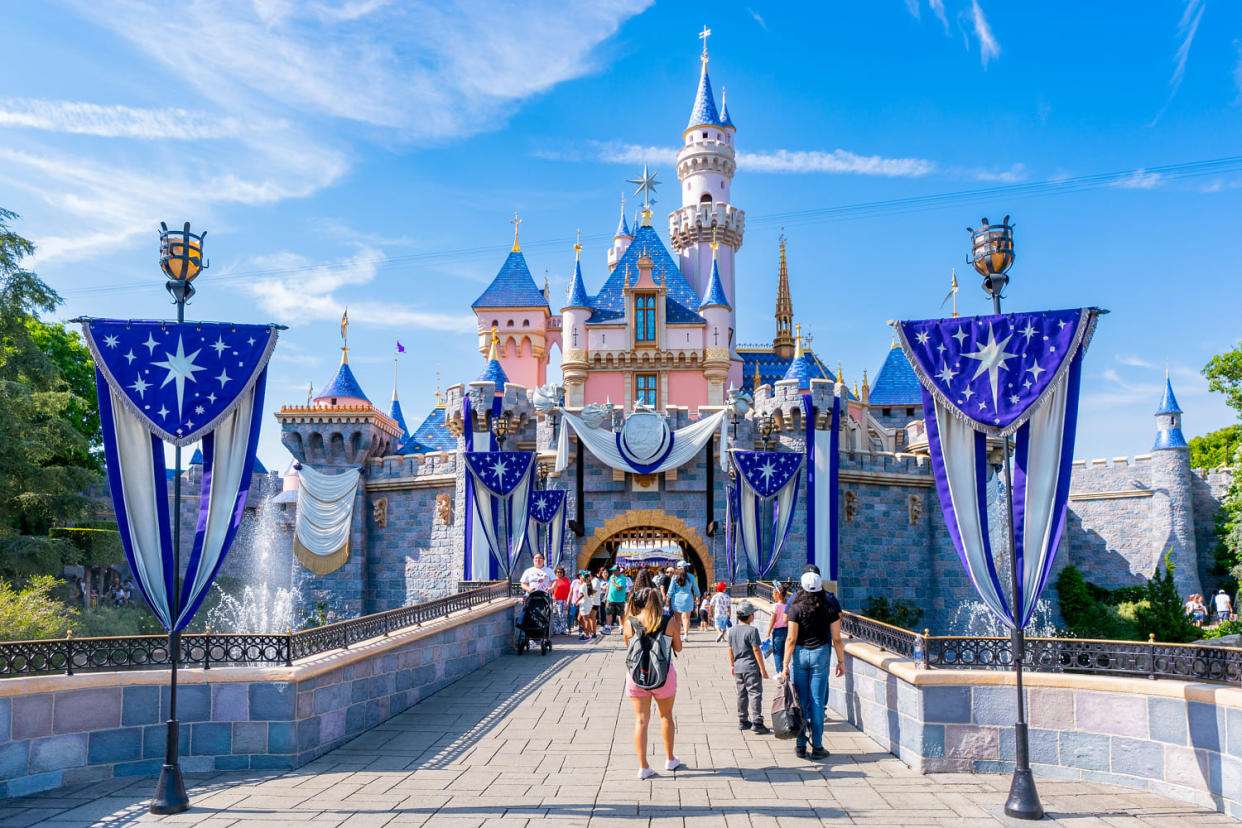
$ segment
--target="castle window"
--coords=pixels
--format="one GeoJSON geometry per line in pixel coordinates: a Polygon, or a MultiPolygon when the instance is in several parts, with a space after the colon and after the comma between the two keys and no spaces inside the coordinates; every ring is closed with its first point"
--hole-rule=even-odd
{"type": "Polygon", "coordinates": [[[711,204],[712,202],[712,196],[708,193],[704,193],[700,198],[700,203],[704,203],[711,204]]]}
{"type": "Polygon", "coordinates": [[[635,342],[654,342],[656,338],[656,297],[652,294],[637,294],[635,298],[635,342]]]}
{"type": "Polygon", "coordinates": [[[523,320],[522,327],[527,328],[530,326],[530,320],[526,319],[528,320],[523,320]]]}
{"type": "Polygon", "coordinates": [[[887,417],[891,416],[892,412],[892,408],[882,408],[882,416],[887,417]]]}
{"type": "Polygon", "coordinates": [[[506,327],[514,327],[514,320],[510,319],[507,322],[506,327]]]}
{"type": "Polygon", "coordinates": [[[702,133],[702,138],[707,140],[708,134],[706,131],[702,133]]]}
{"type": "Polygon", "coordinates": [[[906,417],[915,417],[915,408],[910,407],[906,409],[906,417]]]}
{"type": "Polygon", "coordinates": [[[657,374],[635,374],[635,401],[654,408],[658,407],[657,374]]]}
{"type": "Polygon", "coordinates": [[[491,327],[494,327],[492,328],[498,327],[498,320],[494,318],[491,322],[491,327]]]}

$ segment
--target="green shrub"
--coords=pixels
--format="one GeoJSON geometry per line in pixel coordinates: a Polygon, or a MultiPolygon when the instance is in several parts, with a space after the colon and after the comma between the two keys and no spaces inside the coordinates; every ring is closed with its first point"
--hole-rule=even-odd
{"type": "Polygon", "coordinates": [[[51,537],[67,541],[73,545],[78,552],[78,559],[72,562],[90,566],[105,566],[121,562],[124,558],[124,551],[121,543],[119,531],[115,529],[71,527],[57,527],[49,531],[51,537]]]}
{"type": "Polygon", "coordinates": [[[1108,603],[1116,606],[1125,603],[1136,603],[1146,600],[1146,585],[1134,585],[1108,590],[1108,603]]]}
{"type": "Polygon", "coordinates": [[[1227,635],[1242,633],[1242,620],[1233,620],[1219,623],[1214,627],[1198,629],[1199,637],[1205,639],[1209,639],[1218,638],[1227,635]]]}
{"type": "Polygon", "coordinates": [[[887,598],[880,596],[872,596],[867,599],[862,615],[877,621],[908,630],[915,630],[924,613],[922,609],[917,608],[903,601],[894,601],[890,604],[887,598]]]}
{"type": "Polygon", "coordinates": [[[69,630],[75,628],[78,620],[78,612],[62,603],[53,596],[53,592],[63,582],[46,575],[32,576],[22,589],[16,590],[8,581],[0,580],[0,640],[13,641],[64,637],[69,630]]]}
{"type": "Polygon", "coordinates": [[[1066,623],[1066,630],[1072,637],[1120,640],[1136,640],[1140,637],[1134,624],[1133,613],[1133,604],[1114,606],[1113,595],[1133,588],[1111,591],[1086,581],[1076,567],[1071,565],[1065,567],[1058,576],[1056,584],[1062,615],[1066,623]]]}
{"type": "Polygon", "coordinates": [[[105,604],[89,612],[82,615],[79,626],[75,631],[75,636],[84,637],[104,637],[161,634],[165,632],[152,612],[138,598],[137,602],[121,607],[105,604]]]}
{"type": "Polygon", "coordinates": [[[1135,622],[1142,636],[1153,636],[1158,641],[1172,643],[1186,643],[1200,638],[1202,631],[1195,627],[1186,614],[1183,601],[1174,582],[1173,572],[1176,568],[1171,559],[1171,548],[1164,557],[1163,572],[1158,564],[1156,571],[1145,587],[1147,606],[1138,605],[1135,614],[1135,622]]]}

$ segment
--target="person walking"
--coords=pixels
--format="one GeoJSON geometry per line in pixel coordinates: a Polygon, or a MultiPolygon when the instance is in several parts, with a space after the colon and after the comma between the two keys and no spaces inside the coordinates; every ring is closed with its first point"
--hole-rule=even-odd
{"type": "Polygon", "coordinates": [[[592,581],[595,591],[594,608],[597,614],[597,621],[601,632],[608,632],[607,626],[606,605],[605,597],[608,586],[608,574],[605,567],[600,567],[592,581]]]}
{"type": "Polygon", "coordinates": [[[684,567],[681,567],[667,584],[666,589],[667,601],[670,611],[674,614],[678,615],[684,635],[688,633],[690,626],[690,617],[700,596],[700,591],[696,580],[688,576],[684,567]]]}
{"type": "Polygon", "coordinates": [[[1218,622],[1222,622],[1231,620],[1233,616],[1233,607],[1230,599],[1227,593],[1223,589],[1219,589],[1214,598],[1215,609],[1218,617],[1218,622]]]}
{"type": "Polygon", "coordinates": [[[569,604],[569,596],[572,585],[566,574],[564,567],[558,566],[555,570],[555,578],[551,590],[553,602],[552,634],[558,634],[563,635],[568,634],[569,628],[568,612],[569,604]]]}
{"type": "Polygon", "coordinates": [[[592,581],[589,578],[585,579],[577,600],[578,604],[578,616],[581,626],[580,641],[592,640],[597,637],[596,628],[596,616],[594,611],[596,600],[598,594],[592,581]]]}
{"type": "Polygon", "coordinates": [[[657,688],[645,689],[638,686],[627,670],[626,693],[631,699],[635,714],[634,743],[639,763],[638,779],[645,780],[659,775],[650,766],[647,759],[648,731],[651,715],[651,701],[655,700],[661,727],[661,733],[666,756],[665,769],[672,772],[683,764],[674,751],[675,726],[672,715],[677,688],[677,677],[672,655],[681,651],[682,643],[679,619],[663,616],[663,602],[658,589],[647,588],[636,591],[630,605],[637,611],[625,619],[623,631],[627,647],[650,645],[653,654],[660,642],[650,640],[661,636],[668,637],[669,660],[665,682],[657,688]]]}
{"type": "Polygon", "coordinates": [[[719,582],[716,586],[716,592],[712,599],[711,606],[712,614],[717,635],[716,642],[723,641],[726,632],[731,625],[731,617],[732,603],[731,598],[727,592],[727,585],[723,582],[719,582]]]}
{"type": "Polygon", "coordinates": [[[737,706],[740,730],[763,735],[772,732],[764,725],[762,702],[762,679],[767,679],[768,675],[758,632],[750,623],[755,613],[754,606],[745,600],[736,610],[737,624],[728,630],[729,658],[731,672],[734,677],[737,691],[737,706]]]}
{"type": "Polygon", "coordinates": [[[625,607],[630,580],[620,572],[618,567],[614,565],[608,580],[606,596],[607,606],[607,617],[608,621],[604,628],[605,633],[610,632],[612,627],[620,623],[624,618],[625,607]]]}
{"type": "MultiPolygon", "coordinates": [[[[819,760],[829,755],[822,742],[829,678],[830,644],[837,654],[836,677],[844,676],[844,648],[841,636],[841,608],[835,597],[824,591],[820,575],[807,571],[801,576],[800,589],[790,603],[787,613],[788,633],[782,670],[777,681],[793,680],[809,728],[811,749],[809,758],[819,760]]],[[[805,730],[797,734],[796,755],[801,758],[807,758],[807,734],[805,730]]]]}
{"type": "Polygon", "coordinates": [[[587,573],[583,570],[579,570],[576,576],[572,579],[568,599],[568,634],[572,634],[573,630],[580,626],[579,617],[580,610],[579,601],[587,573]]]}
{"type": "Polygon", "coordinates": [[[788,630],[786,611],[786,587],[780,584],[773,587],[772,596],[773,603],[769,627],[767,632],[771,645],[771,653],[776,671],[780,672],[782,666],[788,630]]]}

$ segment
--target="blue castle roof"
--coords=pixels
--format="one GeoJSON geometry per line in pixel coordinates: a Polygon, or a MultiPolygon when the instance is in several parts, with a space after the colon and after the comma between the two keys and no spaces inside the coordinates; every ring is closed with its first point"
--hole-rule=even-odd
{"type": "MultiPolygon", "coordinates": [[[[781,358],[770,350],[738,349],[743,361],[743,388],[753,393],[756,388],[754,379],[757,366],[759,375],[759,385],[769,384],[785,379],[794,360],[790,358],[781,358]]],[[[811,370],[808,379],[822,378],[832,381],[836,379],[815,356],[812,350],[806,349],[803,356],[809,363],[811,370]]],[[[854,398],[847,389],[846,398],[854,398]]]]}
{"type": "Polygon", "coordinates": [[[399,400],[394,397],[391,404],[389,416],[396,421],[398,425],[401,429],[404,435],[409,435],[410,433],[403,416],[402,409],[399,400]]]}
{"type": "Polygon", "coordinates": [[[715,103],[710,81],[705,62],[704,61],[698,87],[691,115],[686,130],[699,126],[707,125],[716,126],[723,126],[715,103]]]}
{"type": "Polygon", "coordinates": [[[537,286],[530,272],[523,254],[519,251],[512,251],[489,286],[472,304],[471,308],[522,307],[545,307],[549,304],[543,293],[537,286]]]}
{"type": "Polygon", "coordinates": [[[457,442],[445,423],[445,409],[443,405],[437,405],[428,414],[421,424],[402,444],[398,450],[397,454],[422,454],[435,451],[450,451],[456,448],[457,442]]]}
{"type": "Polygon", "coordinates": [[[591,308],[590,300],[585,288],[584,282],[581,271],[580,261],[576,260],[575,265],[574,274],[571,283],[570,293],[565,308],[591,308]]]}
{"type": "Polygon", "coordinates": [[[736,128],[732,121],[727,108],[727,103],[722,103],[721,117],[720,120],[721,126],[736,130],[736,128]]]}
{"type": "Polygon", "coordinates": [[[718,268],[718,263],[714,257],[712,266],[712,270],[707,293],[703,300],[698,307],[700,311],[706,308],[715,306],[731,308],[724,291],[718,268]]]}
{"type": "Polygon", "coordinates": [[[875,406],[922,406],[921,386],[903,350],[899,347],[891,348],[870,392],[869,403],[875,406]]]}
{"type": "Polygon", "coordinates": [[[1170,380],[1166,375],[1166,385],[1162,399],[1155,414],[1183,413],[1180,407],[1172,389],[1170,380]]]}
{"type": "Polygon", "coordinates": [[[507,383],[508,379],[498,359],[491,359],[487,364],[484,370],[475,381],[490,382],[495,383],[495,392],[501,392],[507,383]]]}
{"type": "Polygon", "coordinates": [[[800,390],[810,390],[810,379],[819,377],[822,375],[818,368],[807,355],[803,354],[793,358],[781,380],[786,381],[796,380],[800,390]]]}
{"type": "Polygon", "coordinates": [[[370,402],[361,388],[348,363],[343,361],[333,379],[315,395],[315,399],[335,397],[354,398],[370,402]]]}
{"type": "Polygon", "coordinates": [[[619,237],[630,237],[632,234],[626,220],[624,205],[622,203],[619,223],[614,238],[619,237]]]}
{"type": "Polygon", "coordinates": [[[639,273],[637,262],[644,250],[653,261],[652,276],[658,285],[663,278],[667,280],[666,322],[671,324],[686,323],[704,323],[703,319],[694,309],[698,307],[699,297],[683,277],[677,260],[670,254],[652,226],[638,226],[632,241],[603,286],[590,304],[594,312],[587,324],[601,324],[614,323],[624,318],[624,294],[625,274],[628,269],[632,283],[638,279],[639,273]]]}

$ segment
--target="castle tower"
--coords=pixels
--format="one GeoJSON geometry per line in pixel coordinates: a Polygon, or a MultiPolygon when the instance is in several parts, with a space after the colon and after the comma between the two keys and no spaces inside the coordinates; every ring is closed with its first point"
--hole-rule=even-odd
{"type": "Polygon", "coordinates": [[[704,360],[704,375],[708,383],[707,405],[723,405],[725,400],[725,384],[729,374],[732,337],[732,309],[725,294],[716,257],[718,244],[714,241],[711,245],[713,252],[713,265],[706,293],[697,310],[706,322],[704,360]]]}
{"type": "Polygon", "coordinates": [[[1151,555],[1157,565],[1161,563],[1166,552],[1171,552],[1171,559],[1176,566],[1174,578],[1181,596],[1202,592],[1195,534],[1192,488],[1192,473],[1189,456],[1189,447],[1181,431],[1181,412],[1166,371],[1166,385],[1163,397],[1155,414],[1158,430],[1152,452],[1151,536],[1156,546],[1151,555]]]}
{"type": "Polygon", "coordinates": [[[397,368],[398,354],[402,348],[398,342],[395,350],[397,351],[394,355],[394,376],[392,398],[389,415],[397,424],[401,430],[404,438],[410,435],[398,397],[397,382],[397,368]]]}
{"type": "MultiPolygon", "coordinates": [[[[717,111],[707,67],[708,59],[705,28],[700,78],[690,117],[677,158],[677,170],[683,205],[669,215],[670,240],[675,251],[680,257],[681,271],[693,289],[701,296],[706,295],[716,258],[724,292],[731,306],[734,302],[735,254],[742,244],[745,213],[731,205],[731,183],[736,167],[734,145],[735,128],[726,111],[717,111]],[[715,233],[721,246],[714,258],[710,245],[715,233]]],[[[730,310],[730,327],[737,328],[730,310]]]]}
{"type": "MultiPolygon", "coordinates": [[[[585,404],[584,394],[588,370],[587,356],[588,342],[585,324],[592,314],[580,267],[580,254],[582,247],[579,241],[575,246],[575,265],[566,303],[562,310],[562,334],[564,345],[562,364],[563,380],[566,392],[566,406],[577,408],[585,404]]],[[[616,241],[622,238],[626,246],[621,248],[622,254],[632,237],[622,235],[622,231],[629,232],[626,225],[623,204],[617,239],[614,239],[614,247],[609,253],[610,270],[615,267],[613,252],[617,249],[616,241]]]]}
{"type": "Polygon", "coordinates": [[[792,330],[793,320],[792,298],[790,294],[786,258],[786,240],[783,231],[779,238],[780,248],[778,286],[778,294],[775,313],[776,323],[776,335],[773,342],[773,351],[780,359],[790,359],[794,353],[794,346],[792,330]]]}
{"type": "Polygon", "coordinates": [[[610,273],[614,270],[618,262],[628,248],[633,239],[633,233],[626,221],[625,208],[625,199],[623,194],[621,201],[621,207],[619,223],[610,248],[607,255],[608,269],[610,273]]]}
{"type": "Polygon", "coordinates": [[[536,285],[520,247],[518,230],[521,220],[514,214],[514,239],[511,251],[495,278],[472,305],[478,321],[479,351],[481,355],[488,355],[495,339],[497,357],[507,376],[515,382],[530,388],[545,385],[549,347],[557,338],[550,328],[552,317],[546,293],[536,285]]]}

